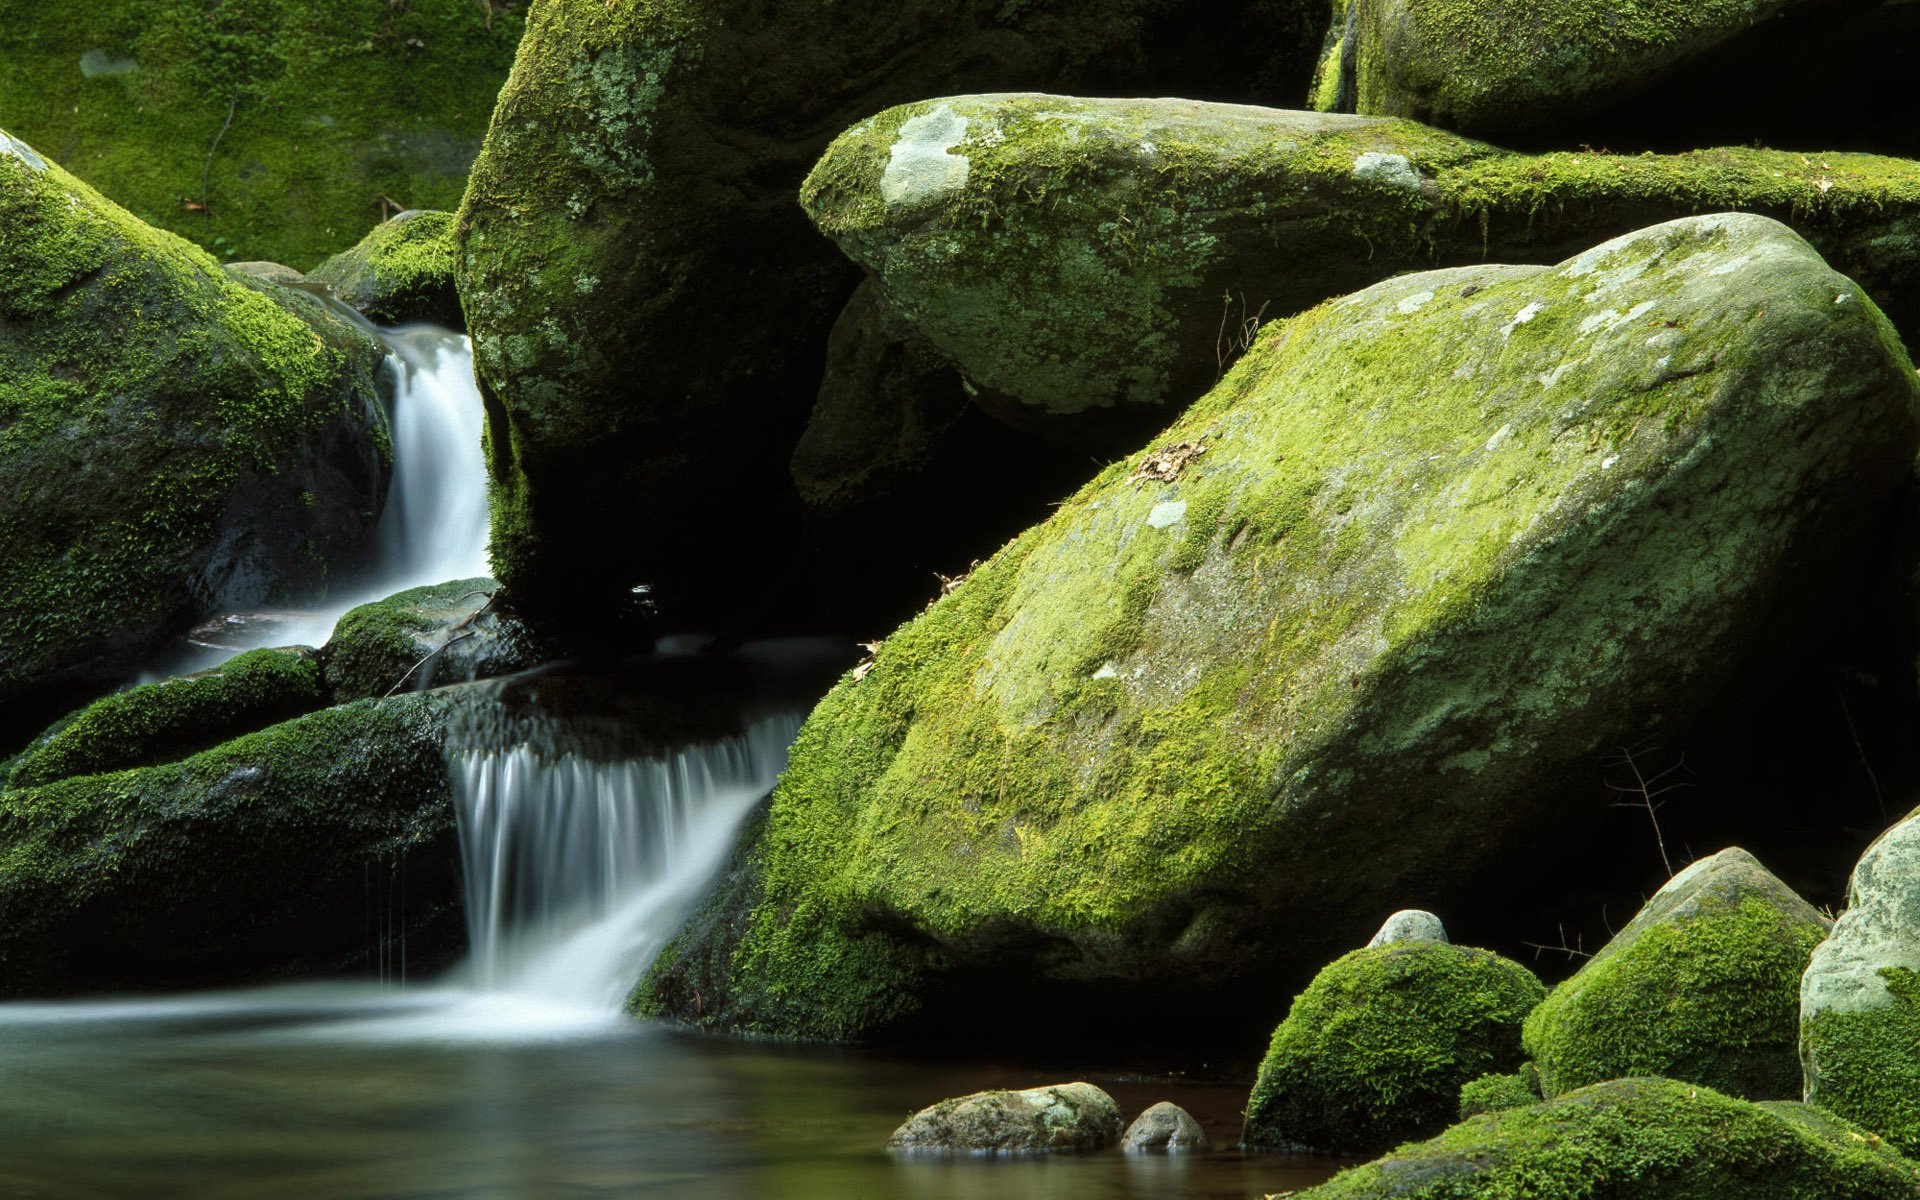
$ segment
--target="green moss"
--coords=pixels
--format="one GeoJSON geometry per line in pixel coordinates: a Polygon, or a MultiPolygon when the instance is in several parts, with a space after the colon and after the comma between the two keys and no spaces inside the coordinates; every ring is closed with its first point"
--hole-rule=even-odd
{"type": "Polygon", "coordinates": [[[1526,968],[1485,951],[1436,943],[1401,943],[1351,952],[1323,970],[1296,1000],[1273,1035],[1248,1104],[1243,1141],[1253,1147],[1310,1149],[1341,1154],[1377,1153],[1408,1138],[1436,1133],[1456,1117],[1463,1086],[1489,1072],[1511,1070],[1521,1064],[1520,1024],[1547,991],[1526,968]]]}
{"type": "Polygon", "coordinates": [[[1884,1007],[1854,1012],[1823,1011],[1809,1016],[1801,1032],[1801,1048],[1813,1068],[1809,1072],[1808,1102],[1883,1136],[1903,1154],[1920,1155],[1920,1087],[1916,1087],[1915,1045],[1920,1045],[1920,974],[1901,966],[1880,969],[1891,1001],[1884,1007]]]}
{"type": "Polygon", "coordinates": [[[0,692],[68,670],[112,674],[119,658],[143,653],[209,602],[293,603],[324,591],[326,563],[344,560],[373,524],[385,471],[370,441],[382,421],[378,396],[383,355],[378,343],[314,303],[264,284],[230,279],[210,256],[178,238],[145,225],[60,169],[0,152],[0,223],[9,231],[0,295],[0,431],[0,485],[9,497],[0,525],[8,552],[0,572],[0,692]],[[247,558],[248,592],[235,595],[225,576],[233,557],[247,558]]]}
{"type": "Polygon", "coordinates": [[[389,325],[424,320],[456,328],[463,324],[454,282],[453,215],[445,212],[416,211],[380,224],[354,247],[331,258],[310,273],[309,278],[327,285],[336,295],[372,319],[389,325]]]}
{"type": "Polygon", "coordinates": [[[98,700],[43,735],[14,761],[9,786],[32,787],[70,777],[176,760],[249,731],[292,718],[325,704],[328,697],[318,664],[308,651],[264,649],[247,652],[208,672],[136,687],[98,700]]]}
{"type": "Polygon", "coordinates": [[[1582,1200],[1724,1200],[1735,1195],[1745,1200],[1875,1200],[1911,1197],[1920,1186],[1920,1168],[1901,1158],[1875,1136],[1796,1103],[1753,1104],[1692,1084],[1642,1078],[1602,1083],[1539,1105],[1475,1117],[1428,1141],[1404,1146],[1376,1162],[1345,1171],[1325,1185],[1298,1193],[1298,1200],[1530,1200],[1542,1197],[1578,1197],[1582,1200]]]}
{"type": "Polygon", "coordinates": [[[1797,1053],[1800,979],[1812,951],[1826,936],[1822,925],[1753,895],[1738,900],[1711,900],[1683,920],[1652,924],[1621,949],[1607,951],[1558,988],[1527,1022],[1525,1045],[1539,1068],[1545,1094],[1552,1096],[1604,1080],[1633,1075],[1661,1075],[1759,1099],[1799,1096],[1802,1081],[1797,1053]]]}
{"type": "Polygon", "coordinates": [[[497,676],[529,668],[550,657],[540,642],[512,612],[497,583],[484,577],[412,588],[345,613],[320,655],[328,683],[338,701],[497,676]]]}
{"type": "Polygon", "coordinates": [[[1488,1073],[1461,1085],[1458,1102],[1458,1117],[1462,1120],[1487,1113],[1534,1106],[1541,1101],[1537,1077],[1530,1068],[1511,1074],[1488,1073]]]}
{"type": "Polygon", "coordinates": [[[320,5],[289,0],[52,0],[13,12],[0,30],[0,112],[9,128],[151,224],[193,240],[222,258],[278,260],[304,269],[349,246],[380,220],[382,197],[408,207],[450,209],[456,205],[522,31],[518,11],[493,13],[471,0],[340,0],[320,5]]]}

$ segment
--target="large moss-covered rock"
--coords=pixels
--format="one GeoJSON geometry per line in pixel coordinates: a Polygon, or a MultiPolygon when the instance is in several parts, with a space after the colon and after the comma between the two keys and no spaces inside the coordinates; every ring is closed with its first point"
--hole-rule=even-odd
{"type": "Polygon", "coordinates": [[[1605,244],[1553,268],[1483,267],[1400,277],[1272,327],[1215,391],[1154,442],[1151,453],[1116,463],[894,636],[818,705],[797,742],[743,890],[761,898],[693,944],[678,944],[648,987],[674,996],[678,975],[727,981],[701,993],[703,1017],[745,1027],[845,1036],[909,1017],[949,967],[1020,978],[1203,989],[1300,970],[1364,935],[1352,916],[1473,881],[1523,829],[1536,849],[1579,820],[1579,808],[1554,803],[1556,781],[1656,720],[1684,721],[1777,620],[1793,626],[1830,572],[1855,558],[1901,481],[1915,446],[1916,381],[1899,339],[1864,294],[1779,223],[1726,214],[1669,223],[1605,244]]]}
{"type": "Polygon", "coordinates": [[[1298,1200],[1529,1200],[1538,1197],[1580,1197],[1584,1200],[1821,1200],[1905,1200],[1920,1193],[1920,1169],[1862,1130],[1808,1106],[1792,1102],[1750,1103],[1700,1086],[1659,1079],[1637,1078],[1600,1083],[1540,1105],[1473,1118],[1426,1142],[1405,1146],[1374,1162],[1345,1171],[1324,1185],[1297,1193],[1298,1200]]]}
{"type": "Polygon", "coordinates": [[[521,33],[520,6],[471,0],[328,0],[43,0],[9,9],[0,27],[0,117],[14,133],[55,154],[78,175],[147,222],[195,241],[223,258],[278,260],[304,270],[351,245],[383,216],[382,204],[451,210],[457,204],[521,33]]]}
{"type": "Polygon", "coordinates": [[[351,610],[340,619],[321,654],[329,687],[338,701],[487,678],[531,668],[548,656],[537,635],[507,609],[497,584],[487,578],[476,578],[413,588],[351,610]]]}
{"type": "Polygon", "coordinates": [[[379,392],[384,357],[379,343],[314,299],[256,279],[234,279],[197,247],[143,224],[19,141],[0,136],[0,420],[0,640],[0,701],[61,681],[119,681],[138,660],[205,611],[315,600],[370,536],[384,495],[389,455],[379,392]]]}
{"type": "Polygon", "coordinates": [[[309,279],[326,285],[337,297],[374,321],[389,325],[425,321],[456,329],[464,327],[453,274],[452,213],[410,209],[375,227],[358,244],[330,258],[308,274],[309,279]]]}
{"type": "Polygon", "coordinates": [[[4,784],[16,788],[36,786],[62,779],[176,760],[237,736],[295,717],[326,705],[329,695],[317,658],[305,648],[251,650],[207,671],[138,686],[104,697],[58,723],[13,760],[4,784]]]}
{"type": "Polygon", "coordinates": [[[883,284],[885,300],[981,391],[980,402],[1006,420],[1096,445],[1126,445],[1205,391],[1244,348],[1259,325],[1407,269],[1487,261],[1549,262],[1655,221],[1721,208],[1755,209],[1794,225],[1837,267],[1865,285],[1908,331],[1920,328],[1920,164],[1889,158],[1741,150],[1621,157],[1600,153],[1516,154],[1408,122],[1175,100],[1102,100],[1043,95],[957,96],[903,105],[856,124],[830,146],[801,192],[816,224],[883,284]]]}
{"type": "Polygon", "coordinates": [[[492,563],[500,580],[533,607],[583,616],[618,605],[637,582],[709,624],[758,600],[769,572],[789,559],[797,513],[784,468],[820,382],[822,347],[858,276],[793,205],[800,181],[833,134],[872,112],[919,96],[980,87],[1082,86],[1100,91],[1247,89],[1256,96],[1291,95],[1304,79],[1323,11],[1318,0],[1069,0],[1041,5],[985,0],[913,0],[883,5],[763,4],[741,0],[538,0],[458,220],[459,286],[489,407],[497,492],[492,563]],[[609,517],[628,520],[631,535],[612,544],[601,534],[609,517]]]}
{"type": "Polygon", "coordinates": [[[1862,856],[1852,876],[1847,910],[1835,922],[1831,936],[1815,950],[1802,982],[1800,1024],[1806,1100],[1878,1132],[1908,1155],[1920,1154],[1920,1010],[1920,816],[1911,815],[1884,833],[1862,856]]]}
{"type": "Polygon", "coordinates": [[[1315,94],[1323,103],[1369,114],[1410,117],[1485,136],[1512,133],[1610,104],[1797,9],[1843,9],[1848,6],[1820,0],[1719,0],[1704,4],[1665,0],[1626,6],[1604,0],[1550,0],[1522,6],[1459,0],[1348,0],[1324,55],[1315,94]]]}
{"type": "Polygon", "coordinates": [[[1757,1100],[1799,1098],[1802,1090],[1798,1054],[1800,980],[1811,952],[1827,935],[1828,921],[1746,852],[1734,847],[1693,863],[1660,889],[1632,921],[1528,1018],[1525,1041],[1548,1097],[1612,1078],[1650,1074],[1709,1085],[1724,1092],[1757,1100]]]}
{"type": "Polygon", "coordinates": [[[250,734],[172,764],[85,776],[0,793],[0,992],[26,994],[116,986],[144,987],[256,977],[263,972],[363,969],[405,932],[415,968],[459,947],[457,840],[442,743],[446,701],[440,696],[407,696],[329,708],[250,734]]]}
{"type": "Polygon", "coordinates": [[[1275,1030],[1248,1104],[1243,1139],[1250,1146],[1357,1155],[1378,1153],[1407,1139],[1435,1134],[1455,1120],[1463,1085],[1489,1072],[1511,1071],[1521,1065],[1521,1022],[1547,992],[1527,968],[1483,950],[1429,941],[1397,943],[1354,951],[1325,968],[1294,1001],[1284,1021],[1275,1030]]]}

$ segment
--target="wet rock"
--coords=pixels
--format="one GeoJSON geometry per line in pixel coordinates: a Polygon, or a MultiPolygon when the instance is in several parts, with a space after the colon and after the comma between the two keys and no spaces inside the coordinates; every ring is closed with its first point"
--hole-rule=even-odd
{"type": "Polygon", "coordinates": [[[1203,1152],[1210,1148],[1209,1141],[1202,1127],[1185,1109],[1164,1100],[1153,1105],[1139,1115],[1127,1128],[1121,1139],[1122,1148],[1129,1154],[1203,1152]]]}
{"type": "Polygon", "coordinates": [[[342,616],[321,655],[328,683],[337,702],[505,675],[535,666],[549,656],[548,647],[511,610],[497,583],[489,579],[476,578],[414,588],[354,609],[342,616]]]}
{"type": "Polygon", "coordinates": [[[1798,1098],[1801,1091],[1797,1053],[1799,981],[1814,948],[1827,936],[1828,921],[1742,849],[1730,848],[1689,865],[1662,887],[1630,923],[1572,977],[1559,984],[1527,1021],[1526,1045],[1549,1097],[1612,1078],[1656,1074],[1759,1100],[1798,1098]]]}
{"type": "Polygon", "coordinates": [[[1457,1197],[1579,1196],[1593,1200],[1807,1200],[1812,1197],[1887,1200],[1911,1197],[1920,1189],[1920,1168],[1865,1131],[1808,1105],[1788,1102],[1752,1103],[1698,1085],[1637,1077],[1597,1084],[1542,1104],[1474,1117],[1425,1142],[1402,1146],[1374,1162],[1347,1170],[1326,1184],[1297,1193],[1298,1200],[1452,1200],[1457,1197]]]}
{"type": "Polygon", "coordinates": [[[1439,917],[1423,910],[1402,910],[1391,915],[1367,945],[1369,949],[1404,942],[1426,942],[1449,943],[1444,926],[1439,917]]]}
{"type": "Polygon", "coordinates": [[[332,257],[313,270],[307,278],[327,286],[335,296],[373,321],[389,325],[426,321],[456,330],[465,328],[453,275],[452,213],[409,209],[376,226],[358,244],[332,257]]]}
{"type": "Polygon", "coordinates": [[[918,1113],[896,1130],[888,1142],[889,1149],[901,1151],[1000,1153],[1029,1153],[1091,1151],[1112,1143],[1121,1133],[1122,1119],[1117,1105],[1105,1091],[1088,1083],[1076,1082],[1016,1091],[989,1091],[943,1101],[918,1113]]]}

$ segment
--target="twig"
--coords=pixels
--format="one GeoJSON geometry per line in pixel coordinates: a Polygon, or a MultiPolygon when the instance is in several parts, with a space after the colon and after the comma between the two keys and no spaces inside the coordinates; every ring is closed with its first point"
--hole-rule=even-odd
{"type": "Polygon", "coordinates": [[[1556,924],[1559,935],[1559,944],[1553,945],[1523,941],[1521,944],[1535,951],[1536,961],[1544,952],[1552,952],[1566,955],[1570,959],[1577,957],[1589,959],[1595,957],[1592,953],[1584,951],[1579,945],[1584,939],[1576,938],[1576,946],[1568,946],[1566,942],[1564,924],[1556,924]]]}
{"type": "Polygon", "coordinates": [[[1638,759],[1638,754],[1656,752],[1658,747],[1628,747],[1622,746],[1613,761],[1627,767],[1635,779],[1632,786],[1623,786],[1607,781],[1608,788],[1621,795],[1636,797],[1632,800],[1616,802],[1614,806],[1642,808],[1647,813],[1655,835],[1657,847],[1669,879],[1674,873],[1657,816],[1658,809],[1663,806],[1659,798],[1673,791],[1693,786],[1690,782],[1662,783],[1671,775],[1686,768],[1684,755],[1672,765],[1651,775],[1642,772],[1638,759]]]}
{"type": "Polygon", "coordinates": [[[1836,681],[1835,690],[1848,731],[1857,755],[1860,766],[1865,773],[1872,787],[1881,820],[1884,824],[1888,818],[1884,792],[1868,757],[1854,721],[1842,686],[1836,681]]]}
{"type": "Polygon", "coordinates": [[[477,631],[468,627],[491,608],[499,592],[472,591],[462,596],[456,603],[477,595],[487,596],[486,603],[465,618],[449,627],[447,632],[451,634],[464,629],[464,633],[449,638],[412,665],[382,696],[382,700],[389,698],[410,680],[416,672],[434,658],[453,645],[475,635],[477,631]]]}
{"type": "Polygon", "coordinates": [[[236,111],[238,96],[237,91],[231,98],[226,120],[210,145],[203,169],[203,178],[201,210],[210,219],[212,214],[208,208],[210,169],[217,148],[230,126],[236,111]]]}

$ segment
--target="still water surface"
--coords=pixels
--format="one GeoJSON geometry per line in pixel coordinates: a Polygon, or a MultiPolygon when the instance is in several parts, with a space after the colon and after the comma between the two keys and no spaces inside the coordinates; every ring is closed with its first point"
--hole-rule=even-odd
{"type": "MultiPolygon", "coordinates": [[[[60,1198],[580,1197],[997,1200],[1254,1197],[1309,1185],[1332,1173],[1325,1161],[1222,1152],[1172,1159],[1103,1154],[1049,1159],[899,1159],[881,1150],[889,1133],[911,1110],[951,1094],[1060,1081],[1072,1072],[910,1061],[864,1052],[790,1048],[702,1038],[630,1021],[515,1011],[515,1001],[443,991],[388,997],[333,988],[293,988],[162,1001],[0,1006],[0,1196],[60,1198]]],[[[1221,1146],[1234,1143],[1245,1088],[1118,1080],[1093,1073],[1131,1116],[1161,1098],[1187,1105],[1221,1146]]]]}

